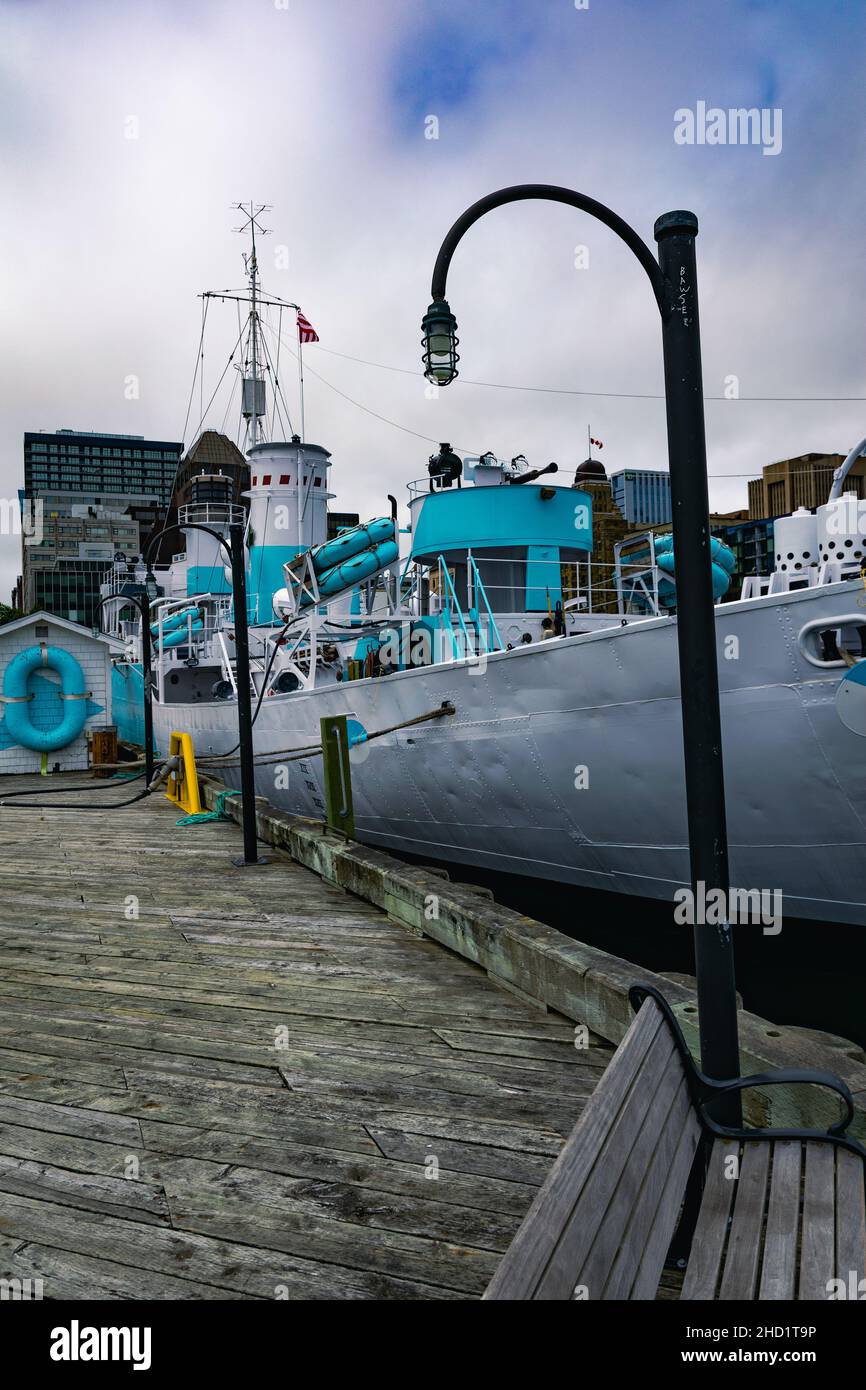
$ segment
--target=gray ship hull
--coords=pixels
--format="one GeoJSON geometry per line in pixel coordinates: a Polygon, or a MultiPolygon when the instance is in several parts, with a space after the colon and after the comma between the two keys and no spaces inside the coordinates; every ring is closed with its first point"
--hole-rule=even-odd
{"type": "MultiPolygon", "coordinates": [[[[264,699],[254,730],[257,757],[318,743],[320,717],[346,713],[371,733],[452,702],[457,713],[358,745],[350,752],[357,837],[370,845],[567,884],[666,900],[689,879],[676,625],[673,618],[655,618],[593,633],[521,647],[477,661],[459,661],[264,699]]],[[[842,671],[821,669],[806,660],[797,638],[805,623],[850,613],[860,590],[847,583],[717,606],[716,610],[732,883],[740,888],[782,892],[785,915],[857,923],[866,921],[866,740],[847,730],[836,713],[835,697],[842,671]]],[[[237,741],[235,703],[200,701],[154,706],[158,743],[166,748],[171,729],[189,731],[197,753],[228,751],[237,741]]],[[[324,807],[321,758],[258,765],[256,790],[287,812],[321,817],[324,807]]],[[[225,771],[224,781],[238,785],[237,766],[225,771]]]]}

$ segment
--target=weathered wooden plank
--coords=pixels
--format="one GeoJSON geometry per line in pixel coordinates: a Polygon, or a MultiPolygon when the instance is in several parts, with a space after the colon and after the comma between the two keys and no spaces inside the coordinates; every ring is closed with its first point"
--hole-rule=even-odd
{"type": "Polygon", "coordinates": [[[544,1154],[519,1151],[480,1141],[477,1134],[468,1140],[450,1139],[439,1134],[400,1130],[387,1130],[370,1127],[369,1134],[386,1157],[426,1166],[433,1160],[443,1169],[469,1174],[499,1177],[513,1183],[541,1186],[549,1172],[553,1155],[560,1149],[561,1143],[546,1148],[544,1154]]]}
{"type": "Polygon", "coordinates": [[[0,1123],[7,1123],[45,1130],[57,1134],[73,1135],[111,1142],[135,1150],[141,1149],[142,1141],[141,1125],[137,1119],[76,1106],[71,1103],[55,1103],[21,1098],[0,1092],[0,1123]]]}
{"type": "Polygon", "coordinates": [[[850,1297],[852,1288],[860,1290],[866,1274],[866,1210],[864,1206],[864,1161],[854,1153],[838,1148],[836,1154],[836,1277],[845,1281],[846,1296],[850,1297]]]}
{"type": "Polygon", "coordinates": [[[0,1208],[3,1203],[3,1194],[15,1194],[48,1200],[73,1207],[120,1216],[125,1215],[137,1222],[169,1223],[168,1207],[161,1186],[127,1178],[116,1178],[90,1173],[86,1174],[0,1154],[0,1208]]]}
{"type": "Polygon", "coordinates": [[[106,1261],[34,1243],[0,1237],[0,1279],[42,1280],[42,1297],[53,1300],[217,1300],[264,1297],[178,1278],[114,1260],[106,1261]]]}
{"type": "Polygon", "coordinates": [[[739,1176],[736,1187],[733,1213],[719,1295],[720,1300],[753,1300],[757,1285],[759,1269],[764,1216],[770,1168],[771,1145],[767,1140],[744,1142],[739,1176]]]}
{"type": "Polygon", "coordinates": [[[326,1220],[293,1211],[289,1203],[259,1204],[222,1198],[198,1187],[194,1192],[167,1192],[174,1229],[188,1231],[314,1260],[318,1264],[385,1275],[416,1283],[421,1282],[469,1294],[480,1295],[497,1263],[497,1255],[488,1250],[380,1229],[372,1231],[361,1225],[331,1218],[326,1220]]]}
{"type": "Polygon", "coordinates": [[[101,1048],[92,1040],[76,1038],[67,1034],[51,1035],[32,1033],[23,1036],[0,1028],[0,1069],[13,1070],[11,1059],[27,1057],[27,1044],[37,1049],[39,1058],[57,1058],[83,1079],[108,1080],[128,1066],[145,1065],[151,1068],[211,1079],[282,1088],[282,1083],[276,1064],[277,1055],[271,1050],[269,1057],[261,1048],[257,1065],[245,1065],[215,1056],[214,1049],[201,1054],[152,1046],[148,1047],[116,1041],[112,1048],[101,1048]],[[104,1075],[96,1075],[89,1070],[95,1063],[102,1066],[104,1075]],[[84,1065],[75,1072],[79,1059],[84,1065]]]}
{"type": "Polygon", "coordinates": [[[737,1140],[717,1139],[713,1143],[708,1164],[705,1186],[695,1230],[681,1295],[682,1300],[712,1300],[716,1294],[720,1279],[729,1218],[735,1195],[736,1179],[732,1174],[739,1169],[740,1145],[737,1140]]]}
{"type": "Polygon", "coordinates": [[[805,1167],[798,1299],[805,1301],[827,1300],[831,1280],[836,1277],[835,1254],[835,1157],[832,1145],[807,1140],[805,1144],[805,1167]]]}
{"type": "MultiPolygon", "coordinates": [[[[635,1161],[635,1151],[624,1176],[628,1183],[626,1192],[617,1191],[616,1198],[624,1217],[615,1225],[621,1235],[617,1246],[606,1259],[611,1272],[601,1287],[604,1300],[653,1298],[676,1225],[687,1176],[693,1162],[700,1132],[681,1067],[674,1067],[665,1079],[665,1087],[671,1086],[674,1092],[666,1119],[654,1133],[655,1105],[650,1122],[645,1123],[640,1138],[640,1168],[635,1161]]],[[[582,1272],[580,1282],[587,1282],[582,1272]]]]}
{"type": "Polygon", "coordinates": [[[85,1210],[74,1210],[48,1202],[10,1195],[0,1208],[0,1234],[94,1257],[113,1264],[121,1251],[134,1256],[138,1267],[212,1285],[243,1295],[274,1299],[287,1296],[292,1299],[395,1298],[433,1298],[445,1296],[441,1286],[395,1277],[388,1272],[349,1268],[336,1264],[322,1265],[313,1260],[254,1244],[129,1221],[85,1210]]]}
{"type": "Polygon", "coordinates": [[[772,1168],[759,1293],[760,1300],[793,1300],[796,1295],[797,1249],[799,1234],[802,1145],[799,1140],[775,1140],[772,1147],[772,1168]]]}
{"type": "MultiPolygon", "coordinates": [[[[577,1123],[570,1163],[564,1163],[559,1179],[566,1192],[573,1186],[573,1207],[557,1230],[557,1217],[548,1210],[549,1231],[555,1242],[549,1261],[537,1282],[533,1297],[551,1299],[570,1298],[576,1285],[586,1289],[587,1298],[600,1299],[619,1242],[607,1240],[607,1221],[611,1222],[611,1233],[624,1229],[643,1186],[646,1164],[658,1137],[658,1126],[665,1124],[680,1078],[680,1069],[669,1030],[661,1026],[646,1046],[638,1036],[634,1042],[638,1065],[627,1095],[607,1097],[605,1086],[599,1086],[585,1112],[586,1124],[577,1123]],[[605,1130],[601,1144],[594,1127],[599,1121],[605,1130]],[[641,1144],[641,1136],[651,1110],[653,1118],[641,1144]],[[622,1227],[614,1203],[623,1202],[622,1227]],[[631,1177],[622,1180],[631,1167],[631,1177]]],[[[649,1007],[657,1022],[658,1010],[650,1000],[649,1007]]]]}

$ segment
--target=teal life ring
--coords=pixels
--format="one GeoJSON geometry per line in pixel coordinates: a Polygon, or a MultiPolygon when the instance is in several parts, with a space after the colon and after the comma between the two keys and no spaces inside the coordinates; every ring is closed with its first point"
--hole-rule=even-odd
{"type": "Polygon", "coordinates": [[[53,751],[67,746],[81,733],[88,716],[88,698],[83,671],[77,659],[64,649],[41,644],[18,652],[6,666],[3,681],[4,720],[8,737],[16,743],[36,752],[53,751]],[[32,695],[28,690],[28,681],[32,672],[48,667],[60,675],[60,690],[57,695],[64,705],[62,720],[50,729],[37,729],[32,722],[29,707],[32,695]]]}

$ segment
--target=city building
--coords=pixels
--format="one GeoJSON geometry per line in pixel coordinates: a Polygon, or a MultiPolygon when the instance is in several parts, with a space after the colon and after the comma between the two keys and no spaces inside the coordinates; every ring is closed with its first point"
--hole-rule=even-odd
{"type": "Polygon", "coordinates": [[[100,497],[104,494],[126,494],[153,497],[167,507],[173,493],[176,474],[183,450],[182,443],[152,440],[137,436],[60,429],[54,432],[26,432],[24,436],[24,491],[29,496],[36,496],[45,491],[78,492],[100,497]]]}
{"type": "Polygon", "coordinates": [[[140,553],[143,537],[163,514],[160,503],[153,498],[118,495],[92,496],[79,492],[42,492],[34,500],[41,505],[41,517],[35,535],[23,535],[23,567],[20,585],[20,607],[26,613],[38,608],[77,623],[91,624],[95,614],[101,580],[117,556],[134,557],[140,553]]]}
{"type": "MultiPolygon", "coordinates": [[[[749,517],[755,520],[790,515],[801,506],[813,511],[827,501],[835,470],[844,462],[844,456],[840,454],[809,453],[800,456],[775,462],[764,467],[761,477],[748,482],[749,517]]],[[[846,491],[856,491],[859,498],[866,497],[866,458],[859,458],[848,475],[845,485],[846,491]]]]}
{"type": "Polygon", "coordinates": [[[672,519],[670,477],[667,472],[648,470],[624,469],[610,475],[610,485],[614,502],[626,521],[648,527],[670,524],[672,519]]]}
{"type": "Polygon", "coordinates": [[[27,525],[22,525],[22,573],[14,595],[25,613],[38,608],[74,622],[91,624],[96,612],[100,582],[117,557],[137,556],[148,534],[162,524],[183,450],[180,443],[126,435],[63,429],[53,432],[26,432],[24,438],[24,487],[19,496],[22,514],[27,513],[27,525]]]}
{"type": "Polygon", "coordinates": [[[626,520],[614,499],[611,483],[600,460],[589,457],[576,468],[574,487],[587,492],[591,499],[593,545],[591,563],[592,602],[595,611],[616,612],[618,599],[614,576],[615,544],[629,535],[645,529],[645,523],[637,524],[626,520]]]}
{"type": "Polygon", "coordinates": [[[774,544],[774,518],[753,519],[740,514],[736,520],[723,517],[711,517],[711,531],[731,549],[734,554],[736,563],[725,600],[739,599],[744,578],[753,575],[770,575],[775,567],[774,544]]]}

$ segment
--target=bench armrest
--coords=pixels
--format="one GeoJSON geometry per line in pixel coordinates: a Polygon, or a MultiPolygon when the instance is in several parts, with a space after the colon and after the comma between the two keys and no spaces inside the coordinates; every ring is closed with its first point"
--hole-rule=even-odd
{"type": "Polygon", "coordinates": [[[715,1080],[698,1071],[701,1087],[706,1092],[698,1102],[701,1109],[716,1096],[736,1091],[768,1085],[791,1084],[811,1084],[823,1086],[833,1091],[843,1099],[846,1109],[845,1115],[838,1121],[828,1127],[827,1133],[831,1135],[842,1135],[854,1117],[854,1103],[850,1090],[840,1078],[829,1072],[804,1069],[778,1069],[771,1072],[758,1073],[728,1080],[715,1080]]]}
{"type": "Polygon", "coordinates": [[[719,1080],[706,1076],[696,1065],[676,1017],[668,1002],[656,988],[643,984],[634,984],[629,991],[629,1000],[636,1013],[647,997],[652,998],[660,1009],[672,1034],[683,1064],[690,1096],[703,1129],[717,1136],[745,1139],[776,1138],[824,1139],[851,1150],[866,1160],[866,1147],[844,1133],[854,1116],[854,1104],[850,1090],[840,1078],[829,1072],[798,1069],[780,1069],[748,1076],[719,1080]],[[764,1085],[793,1084],[798,1083],[821,1085],[837,1093],[845,1101],[846,1114],[826,1130],[756,1128],[749,1130],[721,1125],[706,1113],[706,1106],[721,1095],[764,1085]]]}

